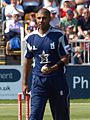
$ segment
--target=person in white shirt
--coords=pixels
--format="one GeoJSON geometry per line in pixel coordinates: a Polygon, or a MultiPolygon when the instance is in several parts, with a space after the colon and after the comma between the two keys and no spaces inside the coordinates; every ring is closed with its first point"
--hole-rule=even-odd
{"type": "Polygon", "coordinates": [[[51,19],[50,24],[52,27],[59,27],[60,20],[57,14],[57,11],[53,9],[53,10],[50,11],[51,15],[51,19]]]}
{"type": "Polygon", "coordinates": [[[13,48],[11,44],[10,43],[14,44],[13,43],[13,42],[16,43],[15,41],[16,40],[11,38],[18,38],[16,39],[20,40],[20,37],[21,27],[23,27],[23,25],[19,20],[19,12],[15,11],[13,11],[12,15],[12,19],[8,20],[7,19],[5,33],[4,34],[5,40],[6,46],[5,44],[6,48],[6,54],[8,54],[8,51],[11,49],[10,46],[13,48]]]}
{"type": "Polygon", "coordinates": [[[24,16],[24,11],[22,5],[18,5],[17,2],[17,0],[10,0],[11,4],[6,6],[5,11],[6,20],[8,20],[12,18],[12,14],[15,9],[18,13],[19,11],[20,18],[18,19],[22,19],[21,16],[24,16]]]}
{"type": "Polygon", "coordinates": [[[61,1],[59,0],[43,0],[43,7],[48,9],[49,10],[53,9],[52,8],[56,9],[58,16],[60,13],[59,14],[60,5],[61,1]]]}

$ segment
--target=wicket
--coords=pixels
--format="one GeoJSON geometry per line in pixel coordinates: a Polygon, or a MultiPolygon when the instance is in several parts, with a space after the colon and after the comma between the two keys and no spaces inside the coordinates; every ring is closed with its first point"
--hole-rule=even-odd
{"type": "MultiPolygon", "coordinates": [[[[23,93],[21,92],[22,93],[18,93],[18,120],[22,120],[22,99],[23,93]]],[[[29,120],[30,108],[30,94],[28,94],[30,93],[26,94],[25,99],[26,108],[25,106],[26,117],[26,120],[29,120]]]]}

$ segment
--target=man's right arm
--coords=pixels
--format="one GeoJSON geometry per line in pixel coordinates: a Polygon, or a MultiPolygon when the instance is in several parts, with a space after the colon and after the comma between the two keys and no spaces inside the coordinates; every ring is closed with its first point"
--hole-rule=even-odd
{"type": "Polygon", "coordinates": [[[27,92],[28,92],[28,79],[31,69],[32,63],[32,59],[29,59],[25,58],[23,67],[23,71],[22,82],[22,90],[24,94],[27,92]]]}

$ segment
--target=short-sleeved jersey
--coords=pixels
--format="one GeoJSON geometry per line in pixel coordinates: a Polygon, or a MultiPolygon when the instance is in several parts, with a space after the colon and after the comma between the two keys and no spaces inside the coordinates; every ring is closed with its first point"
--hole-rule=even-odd
{"type": "MultiPolygon", "coordinates": [[[[5,15],[9,14],[12,15],[14,10],[16,9],[13,8],[13,4],[10,4],[6,6],[5,9],[5,15]]],[[[15,6],[17,10],[24,13],[24,11],[22,5],[17,5],[15,6]]],[[[6,20],[12,19],[10,18],[12,17],[7,17],[6,15],[6,20]]],[[[21,20],[21,16],[20,14],[20,18],[21,20]]]]}
{"type": "MultiPolygon", "coordinates": [[[[41,70],[42,66],[45,66],[43,65],[47,64],[47,66],[52,66],[58,62],[62,56],[67,55],[65,54],[69,54],[70,47],[68,43],[68,41],[65,35],[59,30],[55,28],[51,27],[50,28],[43,36],[38,32],[38,30],[35,31],[30,34],[26,39],[26,46],[25,57],[29,59],[34,58],[33,74],[36,74],[41,76],[45,76],[46,75],[42,74],[41,70]]],[[[63,68],[61,68],[47,75],[48,76],[54,75],[58,74],[63,73],[63,68]]]]}

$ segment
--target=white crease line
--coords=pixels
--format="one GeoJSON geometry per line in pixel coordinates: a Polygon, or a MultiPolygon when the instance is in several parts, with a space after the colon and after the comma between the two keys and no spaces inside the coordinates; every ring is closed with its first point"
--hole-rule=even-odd
{"type": "MultiPolygon", "coordinates": [[[[8,105],[6,106],[18,105],[18,103],[10,103],[12,104],[8,103],[3,103],[5,104],[1,103],[0,102],[0,106],[8,105]]],[[[86,105],[90,105],[90,103],[70,103],[70,105],[79,105],[77,104],[86,105]]],[[[21,103],[24,105],[25,105],[25,103],[21,103]]]]}

